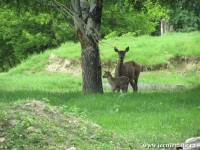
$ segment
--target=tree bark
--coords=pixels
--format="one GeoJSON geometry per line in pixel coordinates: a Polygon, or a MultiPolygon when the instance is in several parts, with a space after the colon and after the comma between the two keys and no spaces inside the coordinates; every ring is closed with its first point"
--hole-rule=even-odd
{"type": "Polygon", "coordinates": [[[99,49],[98,42],[98,32],[100,28],[101,23],[102,7],[103,0],[94,0],[94,2],[90,3],[86,0],[72,0],[72,6],[74,14],[74,21],[75,27],[79,40],[81,44],[81,57],[82,63],[81,62],[82,71],[82,75],[83,85],[82,87],[83,93],[103,93],[102,81],[101,72],[101,65],[99,49]]]}

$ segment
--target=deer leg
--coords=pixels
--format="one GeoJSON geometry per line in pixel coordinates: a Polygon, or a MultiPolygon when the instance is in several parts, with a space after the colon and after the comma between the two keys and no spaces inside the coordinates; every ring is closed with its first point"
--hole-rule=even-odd
{"type": "Polygon", "coordinates": [[[134,93],[135,89],[135,84],[133,80],[131,80],[130,83],[131,87],[132,85],[133,91],[134,93]]]}
{"type": "Polygon", "coordinates": [[[138,90],[138,79],[134,79],[135,85],[134,91],[137,92],[138,90]]]}
{"type": "Polygon", "coordinates": [[[125,84],[124,90],[126,94],[128,91],[128,87],[129,83],[126,85],[125,84]]]}
{"type": "Polygon", "coordinates": [[[128,87],[129,83],[125,89],[126,93],[128,92],[128,87]]]}
{"type": "Polygon", "coordinates": [[[126,88],[128,87],[124,88],[121,90],[125,93],[127,93],[128,88],[126,88]]]}

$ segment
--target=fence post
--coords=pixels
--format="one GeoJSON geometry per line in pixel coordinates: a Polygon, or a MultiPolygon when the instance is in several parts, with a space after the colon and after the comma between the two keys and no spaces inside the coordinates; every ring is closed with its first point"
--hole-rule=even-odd
{"type": "Polygon", "coordinates": [[[160,23],[160,28],[161,36],[166,32],[174,31],[173,30],[173,26],[171,25],[170,24],[168,20],[164,19],[163,19],[160,21],[161,25],[160,23]]]}

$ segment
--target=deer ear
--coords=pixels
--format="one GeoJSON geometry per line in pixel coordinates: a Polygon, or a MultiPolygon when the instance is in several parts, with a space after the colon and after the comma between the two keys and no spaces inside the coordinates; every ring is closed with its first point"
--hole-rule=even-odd
{"type": "Polygon", "coordinates": [[[119,51],[115,46],[114,48],[115,52],[118,52],[119,51]]]}
{"type": "Polygon", "coordinates": [[[125,50],[127,53],[129,51],[129,47],[128,46],[125,50]]]}

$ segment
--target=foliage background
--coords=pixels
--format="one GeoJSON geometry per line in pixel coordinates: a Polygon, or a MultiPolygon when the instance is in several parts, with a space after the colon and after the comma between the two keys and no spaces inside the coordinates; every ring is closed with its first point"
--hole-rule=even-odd
{"type": "MultiPolygon", "coordinates": [[[[73,23],[72,19],[69,15],[58,10],[51,0],[35,0],[27,2],[28,1],[8,0],[2,0],[0,4],[0,57],[0,72],[7,71],[18,64],[32,54],[42,52],[47,49],[57,47],[67,41],[77,41],[76,35],[73,28],[73,23]]],[[[188,32],[198,30],[200,30],[200,9],[199,11],[200,1],[190,0],[137,0],[104,0],[104,6],[101,31],[100,32],[101,38],[108,38],[118,36],[126,36],[155,35],[159,35],[159,28],[160,20],[163,18],[169,19],[170,23],[174,25],[174,31],[188,32]]],[[[58,0],[69,8],[70,8],[70,1],[58,0]]]]}

